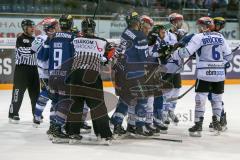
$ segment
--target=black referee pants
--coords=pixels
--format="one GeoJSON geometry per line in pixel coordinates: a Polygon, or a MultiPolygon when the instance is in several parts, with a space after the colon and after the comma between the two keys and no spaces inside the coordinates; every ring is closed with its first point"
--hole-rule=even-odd
{"type": "Polygon", "coordinates": [[[34,114],[35,107],[40,90],[39,74],[38,73],[37,66],[21,65],[16,65],[14,73],[14,78],[12,95],[12,99],[9,111],[9,118],[10,118],[14,116],[18,116],[19,114],[19,112],[26,89],[28,89],[28,92],[30,97],[32,109],[32,113],[34,114]]]}
{"type": "Polygon", "coordinates": [[[83,92],[77,93],[77,96],[73,91],[73,95],[72,98],[74,102],[71,107],[70,112],[71,114],[68,115],[67,129],[69,134],[79,134],[80,128],[82,121],[82,115],[84,104],[84,100],[90,109],[91,119],[92,117],[93,127],[94,131],[97,136],[101,136],[101,138],[111,137],[112,135],[109,124],[109,119],[107,109],[105,104],[104,97],[103,86],[101,77],[99,73],[95,71],[91,71],[78,69],[73,72],[70,77],[70,82],[71,84],[76,86],[76,88],[81,86],[82,87],[88,87],[83,92]],[[78,118],[74,119],[73,120],[74,115],[78,115],[78,118]]]}

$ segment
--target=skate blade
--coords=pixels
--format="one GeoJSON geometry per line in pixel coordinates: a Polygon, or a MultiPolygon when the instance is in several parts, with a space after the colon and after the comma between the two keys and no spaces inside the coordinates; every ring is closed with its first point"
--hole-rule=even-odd
{"type": "Polygon", "coordinates": [[[227,126],[222,126],[222,132],[224,132],[228,130],[227,126]]]}
{"type": "Polygon", "coordinates": [[[202,137],[202,136],[201,132],[189,132],[189,136],[194,137],[202,137]]]}
{"type": "Polygon", "coordinates": [[[12,124],[19,124],[19,120],[14,120],[9,118],[9,123],[12,124]]]}
{"type": "Polygon", "coordinates": [[[160,133],[154,133],[153,136],[160,136],[160,133]]]}
{"type": "Polygon", "coordinates": [[[105,141],[107,140],[100,140],[94,139],[84,138],[80,140],[78,140],[70,139],[69,142],[70,145],[80,145],[78,144],[83,145],[104,145],[108,146],[112,145],[112,141],[111,140],[105,141]]]}
{"type": "Polygon", "coordinates": [[[221,135],[221,131],[214,130],[213,135],[213,136],[217,136],[221,135]]]}
{"type": "Polygon", "coordinates": [[[124,134],[120,134],[122,135],[116,134],[114,134],[112,135],[113,139],[118,140],[119,139],[123,139],[128,136],[129,136],[130,133],[126,133],[124,134]]]}
{"type": "Polygon", "coordinates": [[[168,131],[166,130],[160,130],[160,133],[163,134],[168,134],[168,131]]]}
{"type": "Polygon", "coordinates": [[[209,128],[210,133],[211,132],[214,132],[214,129],[213,128],[209,128]]]}
{"type": "Polygon", "coordinates": [[[52,143],[56,144],[65,143],[69,143],[69,139],[65,138],[67,139],[54,137],[52,139],[52,143]]]}
{"type": "Polygon", "coordinates": [[[87,134],[91,133],[91,129],[80,129],[80,133],[83,134],[87,134]]]}
{"type": "Polygon", "coordinates": [[[173,122],[174,126],[178,126],[178,123],[180,122],[173,122]]]}
{"type": "Polygon", "coordinates": [[[40,124],[36,124],[34,122],[32,126],[35,128],[39,128],[40,126],[40,124]]]}
{"type": "Polygon", "coordinates": [[[53,140],[53,135],[51,134],[48,135],[49,140],[53,141],[51,140],[53,140]]]}

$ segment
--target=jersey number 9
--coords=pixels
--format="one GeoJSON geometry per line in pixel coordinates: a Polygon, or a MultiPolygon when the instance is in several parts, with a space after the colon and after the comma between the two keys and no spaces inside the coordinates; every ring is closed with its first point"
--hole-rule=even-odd
{"type": "Polygon", "coordinates": [[[54,69],[60,69],[61,65],[62,65],[62,49],[54,49],[54,69]]]}

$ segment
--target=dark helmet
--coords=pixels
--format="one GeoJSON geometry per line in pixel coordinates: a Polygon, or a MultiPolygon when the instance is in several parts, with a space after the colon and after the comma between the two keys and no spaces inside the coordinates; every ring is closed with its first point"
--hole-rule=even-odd
{"type": "Polygon", "coordinates": [[[88,34],[93,34],[95,31],[96,24],[94,20],[91,18],[85,18],[81,23],[81,28],[83,33],[88,34]]]}
{"type": "Polygon", "coordinates": [[[126,16],[126,22],[128,26],[132,25],[134,23],[142,21],[140,19],[140,18],[139,14],[137,12],[134,12],[130,13],[130,14],[126,16]]]}
{"type": "Polygon", "coordinates": [[[160,30],[164,29],[165,31],[165,26],[163,25],[157,24],[153,26],[152,31],[154,33],[155,33],[159,34],[160,30]]]}
{"type": "Polygon", "coordinates": [[[21,22],[21,26],[24,32],[25,32],[27,27],[30,26],[35,26],[35,24],[32,20],[26,19],[25,19],[21,22]]]}
{"type": "Polygon", "coordinates": [[[59,24],[61,29],[68,30],[70,30],[72,28],[73,24],[73,17],[70,15],[65,14],[61,15],[61,16],[59,20],[59,24]]]}

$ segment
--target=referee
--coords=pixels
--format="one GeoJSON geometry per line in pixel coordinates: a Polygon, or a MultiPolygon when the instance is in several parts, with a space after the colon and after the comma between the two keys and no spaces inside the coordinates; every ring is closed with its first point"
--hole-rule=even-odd
{"type": "Polygon", "coordinates": [[[34,113],[36,103],[39,93],[40,88],[39,77],[37,67],[36,53],[31,50],[31,44],[34,39],[33,35],[34,33],[35,25],[33,21],[28,19],[24,19],[21,23],[21,26],[23,30],[23,33],[19,36],[17,37],[16,44],[16,54],[15,65],[16,63],[14,74],[14,78],[12,95],[12,99],[9,111],[9,115],[8,115],[10,124],[11,123],[18,123],[20,119],[19,116],[19,112],[25,91],[28,89],[28,91],[31,101],[32,109],[32,113],[34,113]]]}

